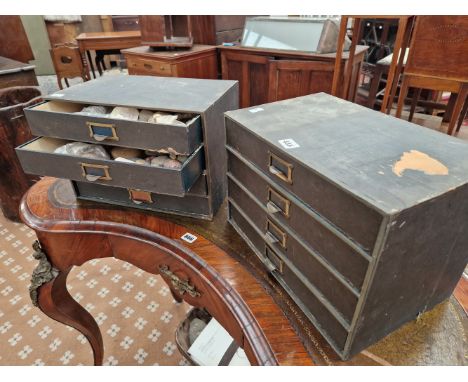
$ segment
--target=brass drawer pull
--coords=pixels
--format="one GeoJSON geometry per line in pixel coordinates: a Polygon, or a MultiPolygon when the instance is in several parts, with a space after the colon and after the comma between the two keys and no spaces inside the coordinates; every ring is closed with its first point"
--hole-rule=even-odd
{"type": "Polygon", "coordinates": [[[265,249],[265,257],[268,262],[267,266],[269,269],[272,268],[270,271],[277,271],[281,274],[283,274],[284,268],[284,263],[281,259],[270,247],[266,246],[265,249]]]}
{"type": "Polygon", "coordinates": [[[264,236],[264,240],[270,244],[270,245],[275,244],[279,242],[278,238],[275,237],[272,233],[268,232],[266,232],[264,236]]]}
{"type": "Polygon", "coordinates": [[[268,201],[266,205],[267,210],[272,214],[279,213],[283,214],[284,216],[289,218],[290,214],[290,210],[291,202],[279,193],[272,189],[273,188],[268,187],[268,201]]]}
{"type": "Polygon", "coordinates": [[[280,158],[276,155],[270,152],[269,153],[269,162],[268,166],[269,172],[273,174],[279,178],[283,181],[292,184],[293,182],[292,177],[293,165],[280,158]]]}
{"type": "Polygon", "coordinates": [[[144,64],[143,66],[147,69],[153,69],[153,66],[149,64],[145,63],[144,64]]]}
{"type": "Polygon", "coordinates": [[[93,182],[97,180],[113,180],[109,173],[109,167],[105,165],[101,165],[84,163],[80,163],[82,170],[82,175],[87,181],[93,182]]]}
{"type": "Polygon", "coordinates": [[[118,141],[119,137],[117,136],[116,129],[114,124],[107,124],[95,122],[86,122],[87,127],[88,125],[89,133],[90,137],[99,142],[106,140],[111,140],[118,141]]]}
{"type": "Polygon", "coordinates": [[[277,269],[274,263],[273,263],[266,257],[263,256],[259,257],[261,261],[264,265],[267,268],[268,272],[272,272],[276,270],[277,269]]]}
{"type": "Polygon", "coordinates": [[[281,209],[272,202],[270,201],[268,201],[266,206],[268,211],[268,212],[273,214],[282,211],[281,209]]]}
{"type": "Polygon", "coordinates": [[[135,189],[128,189],[129,195],[130,200],[136,204],[140,204],[144,203],[149,204],[153,203],[152,197],[151,193],[146,191],[135,189]]]}
{"type": "Polygon", "coordinates": [[[266,232],[264,238],[270,245],[279,244],[282,248],[286,249],[287,241],[287,234],[279,228],[276,224],[272,223],[269,219],[267,219],[266,228],[266,232]]]}

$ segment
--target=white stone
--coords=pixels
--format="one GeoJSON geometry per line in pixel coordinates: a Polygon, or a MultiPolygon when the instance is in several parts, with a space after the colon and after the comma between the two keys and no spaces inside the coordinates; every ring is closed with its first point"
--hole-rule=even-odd
{"type": "Polygon", "coordinates": [[[137,108],[126,107],[116,106],[112,111],[110,115],[110,118],[119,119],[134,120],[134,121],[138,120],[139,113],[137,108]]]}

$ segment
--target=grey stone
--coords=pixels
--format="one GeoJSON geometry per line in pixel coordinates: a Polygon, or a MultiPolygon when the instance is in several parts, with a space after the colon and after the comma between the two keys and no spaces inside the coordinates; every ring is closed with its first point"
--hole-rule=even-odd
{"type": "Polygon", "coordinates": [[[138,121],[146,122],[149,122],[154,113],[153,111],[147,110],[142,110],[139,112],[138,121]]]}
{"type": "Polygon", "coordinates": [[[166,156],[160,156],[153,158],[151,161],[151,166],[172,169],[178,169],[182,167],[181,163],[179,161],[169,158],[166,156]]]}
{"type": "Polygon", "coordinates": [[[84,107],[81,111],[74,113],[77,114],[87,115],[94,116],[92,115],[102,116],[106,116],[109,112],[109,108],[105,107],[106,106],[94,105],[84,107]]]}
{"type": "Polygon", "coordinates": [[[65,154],[82,157],[96,159],[111,159],[110,156],[104,148],[104,147],[100,145],[84,143],[80,142],[72,142],[59,147],[53,151],[54,153],[65,154]]]}
{"type": "Polygon", "coordinates": [[[204,321],[198,318],[195,318],[190,322],[189,327],[189,337],[190,345],[193,344],[196,339],[207,325],[204,321]]]}
{"type": "Polygon", "coordinates": [[[177,159],[179,162],[184,163],[188,158],[188,156],[183,155],[179,155],[178,154],[177,159]]]}

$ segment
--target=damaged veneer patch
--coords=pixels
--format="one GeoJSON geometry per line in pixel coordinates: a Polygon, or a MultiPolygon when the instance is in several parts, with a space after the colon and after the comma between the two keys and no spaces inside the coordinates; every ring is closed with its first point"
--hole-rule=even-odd
{"type": "Polygon", "coordinates": [[[400,159],[393,165],[392,170],[397,176],[401,177],[405,170],[412,170],[421,171],[428,175],[448,175],[449,171],[447,167],[439,161],[435,159],[424,153],[417,150],[411,150],[408,152],[404,152],[400,159]]]}

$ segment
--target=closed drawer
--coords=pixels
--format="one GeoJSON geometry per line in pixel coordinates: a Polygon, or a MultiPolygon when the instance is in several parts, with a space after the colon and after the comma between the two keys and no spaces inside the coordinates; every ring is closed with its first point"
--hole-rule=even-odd
{"type": "Polygon", "coordinates": [[[133,188],[169,195],[184,196],[204,170],[204,155],[203,144],[183,163],[181,169],[170,169],[120,162],[112,160],[90,159],[76,156],[54,153],[55,149],[69,142],[61,139],[43,137],[39,137],[17,148],[16,151],[24,171],[31,174],[42,175],[120,187],[133,188]]]}
{"type": "Polygon", "coordinates": [[[291,231],[280,225],[278,221],[265,213],[255,200],[251,198],[244,192],[230,178],[228,181],[228,192],[229,202],[237,207],[245,213],[254,225],[266,244],[276,253],[289,260],[292,265],[323,295],[336,310],[337,315],[341,316],[348,325],[351,321],[355,310],[359,294],[348,285],[345,280],[323,261],[320,256],[315,253],[301,243],[295,234],[291,231]]]}
{"type": "MultiPolygon", "coordinates": [[[[282,269],[272,271],[272,275],[276,278],[283,288],[289,294],[299,307],[315,325],[324,337],[338,349],[343,349],[349,331],[327,310],[323,303],[323,299],[319,298],[311,292],[309,288],[301,282],[300,278],[291,269],[286,262],[283,262],[282,269]]],[[[268,248],[265,244],[261,235],[252,223],[247,220],[245,212],[239,209],[231,203],[229,203],[229,222],[246,241],[258,257],[264,262],[267,255],[268,248]]],[[[271,268],[271,265],[266,267],[271,268]]]]}
{"type": "Polygon", "coordinates": [[[153,211],[159,211],[167,213],[174,213],[180,215],[210,218],[210,207],[209,198],[201,194],[202,193],[203,183],[207,181],[202,174],[185,196],[181,197],[157,194],[132,188],[124,188],[108,186],[78,181],[73,183],[77,197],[83,199],[107,203],[153,211]]]}
{"type": "Polygon", "coordinates": [[[24,109],[31,130],[34,135],[68,139],[76,141],[95,143],[101,142],[115,146],[130,147],[151,150],[157,150],[171,148],[175,151],[182,154],[191,154],[202,142],[201,116],[196,115],[184,126],[159,124],[95,116],[75,114],[83,108],[83,104],[55,101],[49,101],[24,109]]]}
{"type": "Polygon", "coordinates": [[[369,264],[370,256],[365,254],[354,242],[307,207],[287,192],[279,187],[251,164],[243,158],[228,152],[228,177],[239,187],[252,194],[269,214],[283,226],[289,227],[294,231],[312,248],[322,256],[332,266],[357,289],[360,290],[369,264]]]}
{"type": "Polygon", "coordinates": [[[374,246],[383,217],[376,211],[351,194],[338,187],[319,175],[315,169],[307,168],[277,148],[263,141],[226,116],[225,120],[228,150],[239,154],[252,163],[270,179],[293,194],[299,199],[330,221],[363,247],[366,251],[370,252],[374,246]]]}
{"type": "Polygon", "coordinates": [[[134,70],[150,75],[165,76],[170,77],[174,75],[172,65],[164,62],[147,59],[135,57],[127,56],[127,64],[130,75],[132,70],[134,70]]]}

